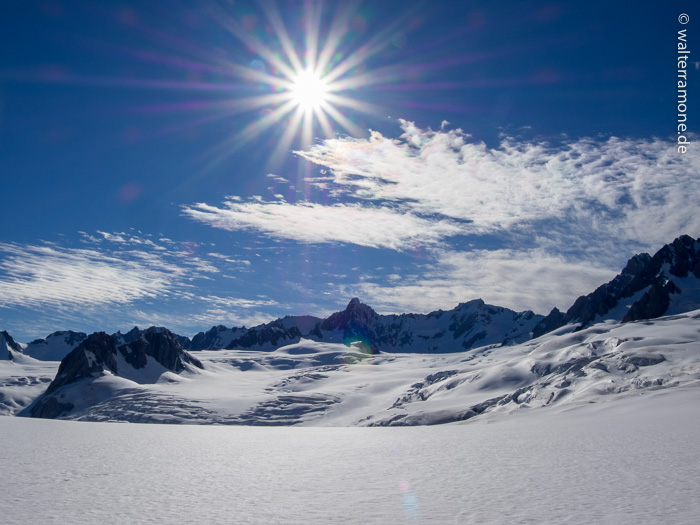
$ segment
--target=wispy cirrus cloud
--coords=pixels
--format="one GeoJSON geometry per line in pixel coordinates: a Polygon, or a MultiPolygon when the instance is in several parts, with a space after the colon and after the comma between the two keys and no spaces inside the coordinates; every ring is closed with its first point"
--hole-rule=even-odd
{"type": "Polygon", "coordinates": [[[325,205],[309,203],[291,204],[283,201],[273,202],[250,201],[244,202],[229,200],[219,207],[201,203],[183,207],[183,213],[195,220],[225,230],[253,230],[275,237],[311,243],[323,243],[338,242],[378,248],[401,250],[416,246],[433,244],[446,237],[459,234],[462,228],[456,221],[420,217],[415,214],[402,212],[389,206],[382,207],[364,204],[343,204],[325,205]]]}
{"type": "Polygon", "coordinates": [[[169,295],[174,285],[184,277],[185,271],[180,267],[161,258],[143,254],[115,255],[92,249],[62,247],[56,244],[34,245],[24,245],[1,243],[0,250],[2,257],[0,261],[0,286],[3,292],[0,296],[0,307],[21,306],[29,308],[54,307],[65,309],[69,307],[90,306],[118,303],[127,303],[142,299],[169,295]]]}
{"type": "Polygon", "coordinates": [[[79,329],[88,331],[124,329],[134,324],[149,325],[170,321],[166,326],[187,334],[207,328],[207,324],[252,322],[268,318],[260,310],[279,304],[266,297],[221,296],[211,292],[218,287],[211,279],[221,273],[222,268],[234,273],[238,268],[248,271],[249,262],[224,254],[205,251],[207,247],[167,240],[168,250],[162,250],[164,240],[135,232],[98,232],[94,235],[82,232],[80,247],[51,242],[31,244],[0,243],[0,323],[21,338],[26,334],[28,339],[47,334],[34,330],[79,329]]]}
{"type": "MultiPolygon", "coordinates": [[[[368,140],[348,138],[326,140],[307,151],[296,154],[329,170],[335,196],[348,196],[368,202],[396,202],[416,213],[438,213],[446,217],[467,220],[463,229],[471,234],[550,231],[553,223],[560,237],[578,238],[593,243],[614,238],[619,242],[629,241],[649,246],[664,242],[684,231],[700,232],[700,217],[692,210],[700,195],[700,150],[678,155],[673,143],[659,139],[584,138],[555,144],[504,139],[499,148],[490,148],[482,143],[470,143],[462,130],[436,131],[419,129],[411,122],[401,121],[403,133],[399,139],[389,139],[374,131],[368,140]]],[[[323,174],[318,183],[327,184],[329,175],[323,174]]]]}

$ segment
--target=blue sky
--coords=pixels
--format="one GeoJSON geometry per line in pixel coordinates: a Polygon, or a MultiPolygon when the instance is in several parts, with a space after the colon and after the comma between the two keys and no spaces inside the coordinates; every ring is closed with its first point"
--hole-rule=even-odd
{"type": "MultiPolygon", "coordinates": [[[[554,306],[562,309],[618,272],[632,253],[655,250],[682,233],[699,236],[700,146],[682,155],[676,151],[677,31],[685,27],[692,51],[700,12],[691,2],[280,2],[263,4],[239,1],[106,2],[39,0],[5,3],[0,8],[0,170],[3,192],[0,214],[0,327],[24,341],[61,329],[117,331],[156,323],[188,336],[216,324],[249,326],[288,314],[324,315],[342,308],[355,295],[382,313],[425,312],[481,297],[491,304],[546,313],[554,306]],[[327,83],[308,103],[296,95],[295,78],[310,67],[327,83]],[[682,12],[691,18],[684,27],[677,19],[682,12]]],[[[691,142],[697,113],[693,106],[699,66],[689,63],[688,116],[691,142]]]]}

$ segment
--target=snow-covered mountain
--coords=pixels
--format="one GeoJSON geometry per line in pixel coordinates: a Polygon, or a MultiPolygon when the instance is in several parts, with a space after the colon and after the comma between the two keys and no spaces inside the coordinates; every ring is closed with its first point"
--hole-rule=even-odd
{"type": "Polygon", "coordinates": [[[685,312],[700,308],[700,240],[683,235],[661,248],[653,257],[646,253],[636,255],[630,259],[622,272],[609,282],[604,284],[588,295],[579,297],[565,314],[555,309],[533,329],[536,337],[566,324],[574,324],[581,328],[600,321],[613,320],[625,322],[643,319],[650,319],[666,315],[685,312]]]}
{"type": "Polygon", "coordinates": [[[395,352],[442,353],[463,351],[479,346],[495,344],[509,344],[530,339],[532,330],[543,317],[530,311],[516,312],[505,308],[488,305],[479,299],[460,304],[450,311],[439,311],[422,314],[380,315],[354,297],[343,311],[335,313],[317,325],[306,337],[313,340],[344,343],[361,342],[373,351],[395,352]]]}
{"type": "MultiPolygon", "coordinates": [[[[21,415],[90,421],[259,425],[405,426],[447,423],[544,407],[573,408],[667,390],[679,391],[700,387],[700,310],[643,321],[599,323],[576,332],[571,324],[533,340],[511,346],[489,345],[462,352],[441,354],[373,353],[361,344],[330,343],[306,340],[270,351],[219,350],[199,352],[199,360],[192,359],[166,330],[149,328],[134,342],[119,346],[112,335],[92,334],[64,360],[49,388],[21,415]]],[[[37,361],[22,364],[7,362],[13,374],[37,375],[33,367],[54,364],[37,361]]]]}
{"type": "Polygon", "coordinates": [[[446,311],[441,310],[425,314],[380,315],[354,297],[344,310],[335,313],[325,319],[309,316],[290,316],[251,328],[229,328],[218,326],[196,335],[189,345],[189,350],[208,350],[231,349],[271,351],[286,345],[299,343],[302,338],[314,341],[350,344],[361,343],[374,352],[409,352],[438,353],[462,351],[487,344],[507,344],[529,340],[533,328],[544,318],[530,311],[515,312],[506,308],[487,305],[480,299],[461,304],[452,310],[446,311]]]}
{"type": "Polygon", "coordinates": [[[48,361],[60,361],[84,340],[87,338],[87,334],[81,332],[67,331],[57,331],[42,339],[37,339],[27,344],[24,350],[24,353],[36,359],[48,361]]]}
{"type": "Polygon", "coordinates": [[[171,376],[191,367],[202,368],[202,363],[182,348],[175,335],[163,328],[152,327],[137,334],[130,331],[127,338],[121,334],[109,335],[103,332],[95,333],[85,339],[61,361],[56,376],[47,389],[27,411],[32,417],[55,418],[73,410],[88,406],[101,396],[109,396],[114,383],[121,384],[124,380],[139,384],[168,380],[171,376]]]}

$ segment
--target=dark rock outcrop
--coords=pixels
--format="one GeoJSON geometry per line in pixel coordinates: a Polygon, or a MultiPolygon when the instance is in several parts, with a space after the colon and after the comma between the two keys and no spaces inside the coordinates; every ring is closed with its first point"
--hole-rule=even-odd
{"type": "Polygon", "coordinates": [[[62,400],[61,393],[65,387],[86,380],[98,378],[108,371],[117,376],[124,373],[118,366],[118,353],[123,357],[128,366],[136,370],[145,367],[150,357],[172,372],[178,373],[184,370],[187,363],[198,368],[203,368],[201,362],[185,351],[179,343],[176,336],[166,329],[153,327],[143,331],[136,329],[125,335],[119,334],[109,335],[103,332],[94,333],[90,335],[61,361],[56,376],[47,389],[30,407],[28,412],[31,417],[56,418],[75,408],[73,404],[62,400]]]}
{"type": "Polygon", "coordinates": [[[361,342],[374,353],[378,353],[378,348],[377,343],[383,336],[380,332],[384,331],[379,328],[379,315],[370,307],[360,302],[359,298],[352,298],[345,310],[335,313],[320,323],[318,328],[321,333],[324,331],[342,331],[343,342],[347,344],[354,342],[361,342]]]}
{"type": "Polygon", "coordinates": [[[560,327],[566,323],[564,313],[560,311],[555,307],[549,314],[536,325],[533,331],[533,338],[536,338],[560,327]]]}
{"type": "Polygon", "coordinates": [[[97,377],[107,370],[117,375],[116,348],[114,338],[103,332],[98,332],[90,335],[77,347],[66,356],[61,362],[56,376],[47,389],[45,395],[49,395],[65,385],[76,382],[89,377],[97,377]]]}
{"type": "Polygon", "coordinates": [[[0,331],[0,359],[9,360],[14,360],[13,352],[22,353],[22,348],[13,338],[7,331],[0,331]]]}
{"type": "Polygon", "coordinates": [[[630,309],[621,321],[626,322],[661,317],[669,308],[671,301],[671,294],[678,294],[683,292],[672,282],[664,279],[658,275],[652,282],[651,286],[645,293],[640,300],[631,305],[630,309]]]}
{"type": "Polygon", "coordinates": [[[233,340],[227,345],[226,349],[238,349],[261,348],[273,349],[277,347],[297,343],[299,342],[302,336],[300,330],[296,327],[284,328],[279,320],[270,323],[251,328],[243,335],[233,340]]]}
{"type": "Polygon", "coordinates": [[[646,253],[636,255],[629,260],[622,273],[590,294],[579,297],[563,317],[556,308],[535,327],[534,333],[538,336],[570,323],[577,323],[581,329],[604,317],[623,300],[646,289],[642,298],[632,304],[627,312],[622,318],[623,322],[660,317],[666,313],[671,303],[671,294],[681,294],[683,290],[669,280],[673,277],[683,279],[692,276],[700,278],[700,241],[684,234],[662,248],[653,257],[646,253]]]}
{"type": "Polygon", "coordinates": [[[147,356],[151,356],[164,367],[176,373],[183,371],[185,367],[183,363],[188,363],[203,369],[201,362],[182,348],[176,335],[164,328],[151,327],[141,333],[139,337],[127,344],[119,347],[120,352],[128,363],[137,369],[144,367],[147,361],[147,356]]]}

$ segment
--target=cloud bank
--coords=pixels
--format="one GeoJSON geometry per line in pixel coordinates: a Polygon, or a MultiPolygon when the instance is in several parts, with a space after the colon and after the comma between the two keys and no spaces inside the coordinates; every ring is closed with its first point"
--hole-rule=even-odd
{"type": "Polygon", "coordinates": [[[3,256],[0,262],[0,286],[4,292],[0,295],[0,307],[22,306],[30,308],[47,307],[62,308],[80,306],[94,306],[118,303],[129,303],[139,299],[160,297],[169,295],[174,285],[183,278],[185,271],[180,267],[152,254],[133,252],[119,256],[92,249],[65,248],[55,244],[37,245],[2,244],[0,250],[3,256]]]}

